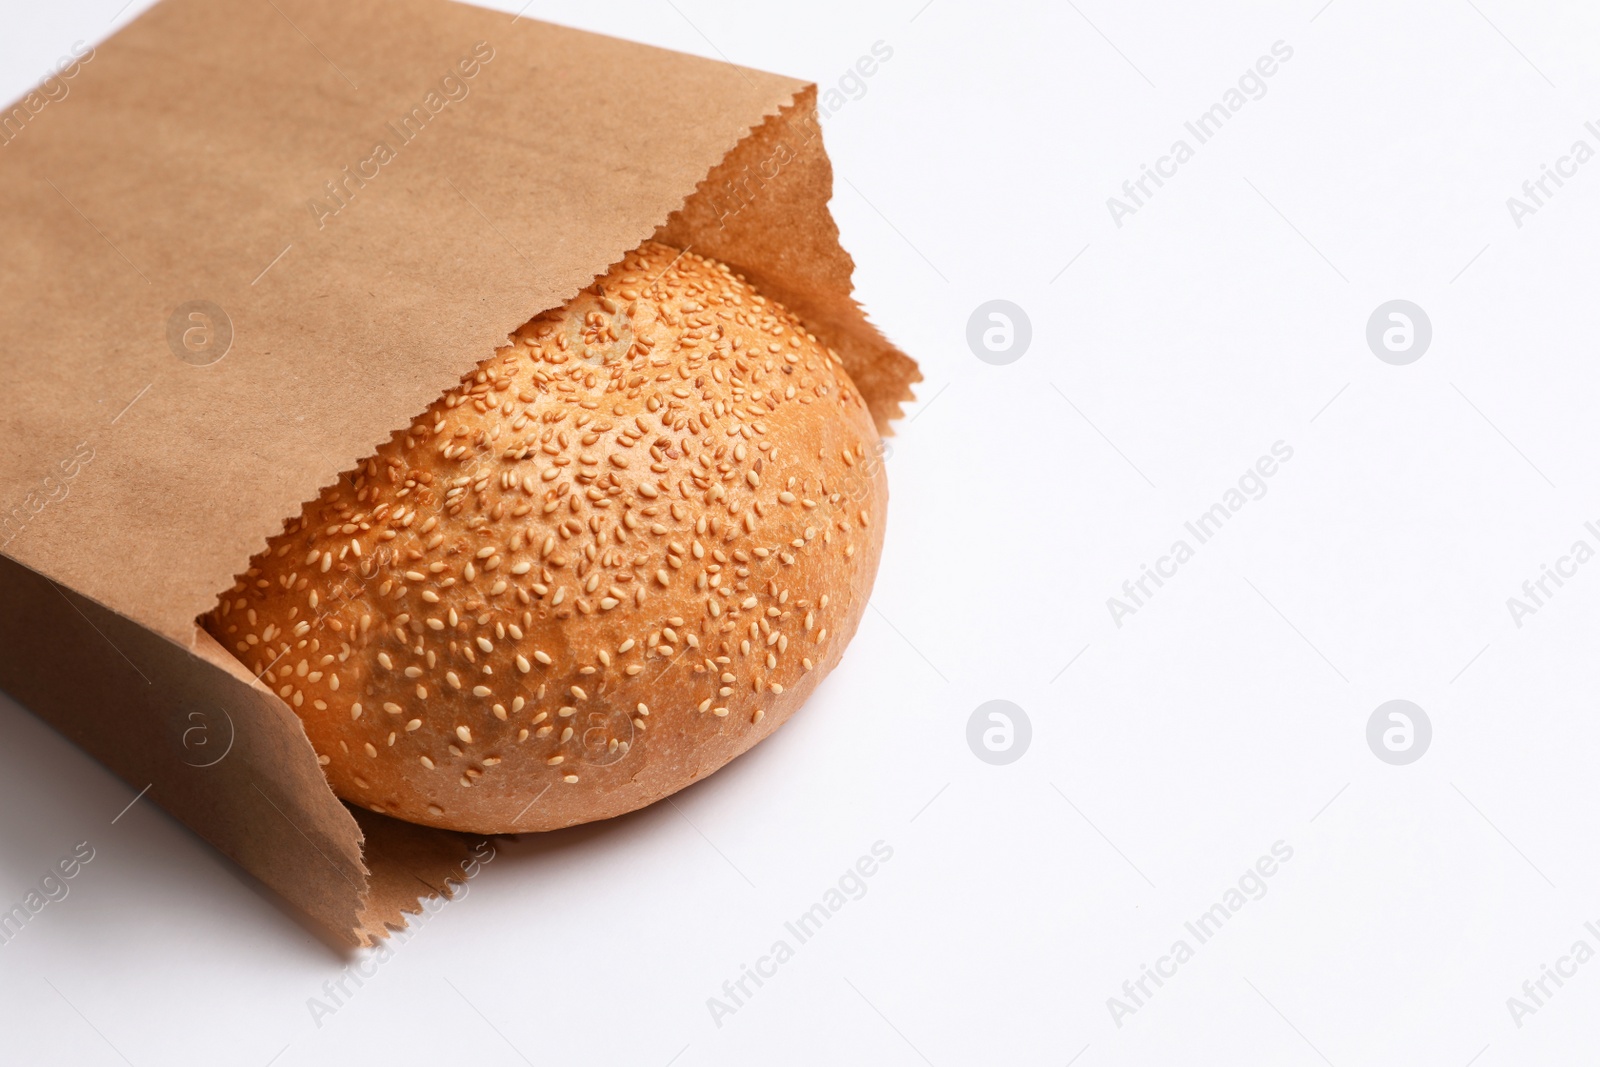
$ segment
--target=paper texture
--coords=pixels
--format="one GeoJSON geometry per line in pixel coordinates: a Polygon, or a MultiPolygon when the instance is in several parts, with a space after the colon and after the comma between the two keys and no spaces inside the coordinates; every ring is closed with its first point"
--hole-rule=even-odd
{"type": "Polygon", "coordinates": [[[463,838],[352,814],[327,790],[297,719],[194,625],[282,521],[409,420],[537,312],[560,304],[651,234],[730,261],[805,318],[844,358],[883,427],[908,397],[916,367],[866,323],[850,296],[850,265],[827,209],[832,174],[810,116],[810,90],[793,80],[437,0],[164,1],[99,48],[61,101],[0,150],[0,314],[11,331],[0,374],[0,547],[0,597],[0,683],[123,776],[338,936],[367,941],[459,867],[463,838]],[[201,774],[183,737],[193,711],[229,716],[238,739],[226,758],[201,774]],[[761,183],[730,212],[722,185],[758,166],[761,183]]]}

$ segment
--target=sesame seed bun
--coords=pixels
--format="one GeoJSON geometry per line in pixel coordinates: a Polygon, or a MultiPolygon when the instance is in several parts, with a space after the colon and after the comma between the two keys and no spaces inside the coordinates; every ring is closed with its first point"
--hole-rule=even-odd
{"type": "Polygon", "coordinates": [[[421,416],[289,521],[203,624],[301,717],[333,790],[349,802],[414,823],[486,834],[550,829],[616,816],[656,801],[715,771],[783,724],[838,661],[866,606],[881,549],[888,495],[874,422],[837,356],[785,310],[720,263],[649,241],[561,309],[539,315],[421,416]]]}

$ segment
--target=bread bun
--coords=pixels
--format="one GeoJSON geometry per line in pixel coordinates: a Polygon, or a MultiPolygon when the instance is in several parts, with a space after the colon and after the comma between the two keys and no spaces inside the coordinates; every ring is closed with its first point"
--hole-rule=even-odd
{"type": "Polygon", "coordinates": [[[544,830],[607,818],[647,805],[715,771],[783,724],[838,661],[866,606],[881,550],[887,499],[878,435],[864,402],[834,353],[724,264],[648,242],[562,308],[537,317],[423,414],[286,524],[203,624],[300,717],[335,792],[348,801],[403,820],[478,834],[544,830]]]}

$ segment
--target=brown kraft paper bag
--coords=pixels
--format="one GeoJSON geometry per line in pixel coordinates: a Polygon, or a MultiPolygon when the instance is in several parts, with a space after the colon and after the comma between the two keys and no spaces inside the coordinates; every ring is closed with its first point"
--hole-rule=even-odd
{"type": "Polygon", "coordinates": [[[338,939],[369,944],[458,876],[470,839],[349,809],[328,789],[297,717],[195,623],[298,507],[407,423],[536,313],[560,305],[648,237],[727,261],[796,313],[843,358],[883,430],[909,397],[916,366],[869,325],[851,295],[852,266],[827,207],[833,178],[814,115],[814,85],[442,0],[165,0],[88,55],[46,107],[27,97],[0,113],[0,317],[7,329],[0,392],[0,685],[338,939]]]}

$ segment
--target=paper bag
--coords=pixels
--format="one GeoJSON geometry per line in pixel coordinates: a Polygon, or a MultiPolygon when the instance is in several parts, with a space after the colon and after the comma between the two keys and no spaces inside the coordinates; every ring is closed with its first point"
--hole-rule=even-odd
{"type": "Polygon", "coordinates": [[[350,810],[329,791],[299,722],[288,707],[195,625],[247,562],[299,507],[409,421],[537,312],[560,305],[648,237],[728,261],[799,315],[841,355],[884,430],[920,375],[866,320],[851,296],[851,264],[827,208],[833,180],[815,119],[814,87],[785,78],[439,0],[275,0],[165,0],[86,56],[60,90],[0,112],[0,318],[8,331],[0,375],[0,685],[340,939],[368,944],[458,873],[469,839],[350,810]]]}

